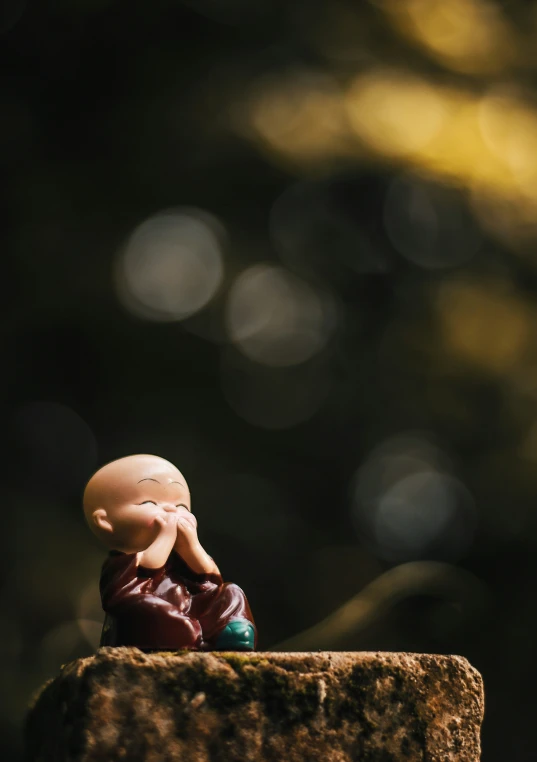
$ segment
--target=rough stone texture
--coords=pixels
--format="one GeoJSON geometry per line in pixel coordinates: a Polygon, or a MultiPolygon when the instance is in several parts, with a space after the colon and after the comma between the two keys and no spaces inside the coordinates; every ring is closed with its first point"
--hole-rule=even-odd
{"type": "Polygon", "coordinates": [[[268,762],[477,762],[480,757],[480,728],[483,712],[483,689],[480,674],[462,657],[379,652],[259,653],[145,653],[129,648],[103,648],[94,656],[65,665],[58,677],[46,685],[28,715],[26,729],[26,762],[268,762]]]}

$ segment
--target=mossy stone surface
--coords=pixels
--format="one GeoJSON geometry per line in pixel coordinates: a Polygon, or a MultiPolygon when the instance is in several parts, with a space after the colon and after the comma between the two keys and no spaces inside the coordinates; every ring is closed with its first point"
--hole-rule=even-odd
{"type": "Polygon", "coordinates": [[[26,762],[264,762],[478,762],[480,755],[480,729],[483,713],[483,688],[480,674],[462,657],[379,652],[258,653],[143,653],[133,648],[102,648],[94,656],[66,665],[59,676],[43,688],[26,722],[26,762]]]}

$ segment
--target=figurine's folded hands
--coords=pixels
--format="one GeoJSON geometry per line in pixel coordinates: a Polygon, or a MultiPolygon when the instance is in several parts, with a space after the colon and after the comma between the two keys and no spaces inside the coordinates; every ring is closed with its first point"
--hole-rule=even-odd
{"type": "Polygon", "coordinates": [[[185,509],[177,517],[177,535],[174,549],[195,573],[204,574],[220,574],[218,567],[213,560],[206,552],[200,544],[197,533],[197,521],[194,515],[185,509]]]}
{"type": "Polygon", "coordinates": [[[151,545],[145,550],[138,554],[138,564],[144,568],[153,569],[157,569],[164,566],[173,548],[177,538],[177,518],[174,513],[170,513],[163,516],[156,516],[154,520],[155,525],[159,528],[157,536],[151,545]]]}

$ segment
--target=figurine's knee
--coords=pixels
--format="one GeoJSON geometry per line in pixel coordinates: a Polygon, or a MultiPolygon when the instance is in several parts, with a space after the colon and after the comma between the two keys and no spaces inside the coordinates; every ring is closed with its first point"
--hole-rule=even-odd
{"type": "Polygon", "coordinates": [[[246,597],[242,589],[237,585],[233,583],[224,583],[220,598],[222,617],[229,619],[232,618],[245,618],[250,619],[251,617],[246,597]]]}
{"type": "Polygon", "coordinates": [[[224,583],[222,587],[226,595],[232,598],[237,599],[245,599],[245,595],[243,591],[237,584],[233,583],[224,583]]]}

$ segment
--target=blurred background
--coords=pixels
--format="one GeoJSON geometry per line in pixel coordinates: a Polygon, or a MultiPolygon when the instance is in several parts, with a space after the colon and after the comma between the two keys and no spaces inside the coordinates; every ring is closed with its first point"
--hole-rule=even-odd
{"type": "Polygon", "coordinates": [[[261,648],[400,650],[463,654],[484,674],[487,706],[483,737],[485,762],[534,760],[537,516],[537,4],[512,0],[55,0],[39,3],[2,0],[0,162],[3,177],[1,407],[5,436],[0,628],[2,649],[1,759],[20,760],[20,726],[31,695],[67,661],[95,652],[102,623],[97,581],[105,552],[83,523],[80,495],[93,470],[111,459],[138,452],[156,453],[175,462],[189,480],[202,541],[227,578],[245,587],[259,628],[261,648]]]}

